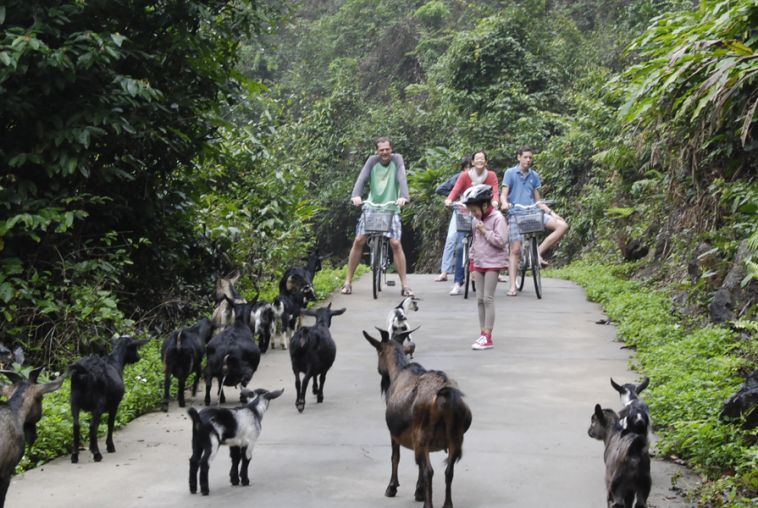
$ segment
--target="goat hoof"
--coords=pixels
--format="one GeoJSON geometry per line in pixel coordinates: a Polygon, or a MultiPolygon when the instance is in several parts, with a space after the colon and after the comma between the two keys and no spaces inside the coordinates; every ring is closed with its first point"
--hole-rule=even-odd
{"type": "Polygon", "coordinates": [[[95,453],[93,457],[95,462],[99,462],[102,461],[102,457],[101,453],[97,452],[99,453],[95,453]]]}
{"type": "Polygon", "coordinates": [[[115,453],[116,450],[114,445],[108,445],[107,448],[107,452],[110,453],[115,453]]]}
{"type": "Polygon", "coordinates": [[[389,486],[388,486],[385,492],[385,496],[388,497],[395,497],[397,492],[397,487],[392,485],[391,485],[389,486]]]}
{"type": "Polygon", "coordinates": [[[169,409],[168,404],[166,404],[161,406],[161,410],[164,412],[168,412],[169,409]]]}
{"type": "Polygon", "coordinates": [[[299,413],[302,413],[304,410],[305,405],[304,402],[296,402],[296,407],[299,413]]]}
{"type": "Polygon", "coordinates": [[[323,395],[319,395],[318,397],[317,395],[317,403],[322,403],[324,399],[323,395]]]}
{"type": "Polygon", "coordinates": [[[71,457],[71,463],[78,463],[78,455],[76,454],[72,454],[71,457]]]}
{"type": "Polygon", "coordinates": [[[250,483],[249,479],[243,479],[241,482],[242,485],[245,486],[249,486],[250,484],[250,483]]]}
{"type": "Polygon", "coordinates": [[[239,483],[239,479],[235,478],[236,479],[231,479],[231,482],[232,486],[238,486],[240,482],[239,483]]]}
{"type": "MultiPolygon", "coordinates": [[[[178,405],[180,406],[178,407],[184,408],[185,406],[185,401],[179,401],[178,405]]],[[[167,412],[167,409],[166,410],[167,412]]]]}
{"type": "Polygon", "coordinates": [[[204,496],[208,496],[209,494],[209,490],[202,490],[201,493],[204,496]]]}

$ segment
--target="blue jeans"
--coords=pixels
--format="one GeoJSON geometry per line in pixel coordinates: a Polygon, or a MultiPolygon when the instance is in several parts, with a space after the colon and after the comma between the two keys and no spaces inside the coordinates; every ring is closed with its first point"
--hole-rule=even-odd
{"type": "Polygon", "coordinates": [[[454,260],[455,252],[456,232],[455,217],[453,214],[450,221],[443,253],[440,272],[450,273],[454,273],[454,260]]]}
{"type": "Polygon", "coordinates": [[[463,266],[463,258],[464,244],[466,236],[466,233],[456,231],[455,244],[455,269],[454,282],[463,285],[465,278],[465,269],[468,268],[463,266]]]}

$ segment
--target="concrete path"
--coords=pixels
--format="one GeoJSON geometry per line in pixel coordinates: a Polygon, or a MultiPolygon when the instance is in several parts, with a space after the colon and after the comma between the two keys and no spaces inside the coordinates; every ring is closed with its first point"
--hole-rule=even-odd
{"type": "MultiPolygon", "coordinates": [[[[188,484],[191,426],[187,414],[173,403],[170,412],[144,415],[115,436],[116,454],[106,454],[102,463],[94,463],[88,451],[80,454],[80,464],[72,465],[66,456],[13,479],[5,506],[12,508],[76,507],[81,508],[236,506],[274,507],[419,508],[413,497],[417,471],[411,451],[401,450],[398,497],[383,497],[390,476],[390,442],[384,419],[384,402],[380,396],[375,351],[362,337],[361,330],[385,325],[387,312],[401,300],[397,285],[374,302],[370,294],[370,277],[362,277],[351,296],[333,296],[333,308],[347,307],[348,312],[333,319],[332,331],[338,346],[337,359],[327,378],[323,405],[309,395],[304,414],[296,413],[294,383],[287,352],[276,350],[264,355],[251,387],[285,388],[284,396],[272,402],[263,422],[263,431],[253,456],[250,487],[233,487],[228,483],[229,453],[223,448],[210,466],[210,498],[189,494],[188,484]]],[[[615,328],[594,323],[603,317],[599,306],[587,302],[583,291],[571,282],[544,280],[544,299],[537,300],[530,285],[516,298],[505,297],[505,284],[498,285],[494,350],[475,352],[469,346],[479,333],[475,298],[450,297],[448,283],[434,283],[432,275],[415,275],[409,281],[422,300],[420,311],[410,316],[411,322],[423,326],[416,334],[416,361],[427,368],[442,369],[458,381],[473,412],[473,423],[465,438],[464,455],[455,472],[452,498],[457,507],[605,507],[603,444],[586,436],[594,404],[617,408],[619,400],[609,384],[609,376],[625,383],[639,378],[627,369],[628,354],[614,338],[615,328]]],[[[689,507],[670,488],[672,475],[687,474],[681,467],[655,460],[650,507],[689,507]]],[[[444,495],[444,453],[432,454],[434,469],[434,502],[441,507],[444,495]]],[[[200,397],[187,403],[201,406],[200,397]]]]}

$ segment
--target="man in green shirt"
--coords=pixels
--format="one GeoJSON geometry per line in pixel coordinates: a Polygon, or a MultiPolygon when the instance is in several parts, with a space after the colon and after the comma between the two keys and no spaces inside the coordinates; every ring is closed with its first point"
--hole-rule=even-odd
{"type": "MultiPolygon", "coordinates": [[[[377,154],[369,157],[365,163],[355,183],[352,194],[352,203],[356,206],[361,206],[363,202],[362,196],[365,185],[368,181],[370,187],[368,200],[374,203],[380,204],[393,202],[393,206],[389,207],[394,213],[390,231],[385,234],[389,239],[393,254],[394,263],[400,279],[402,296],[415,296],[407,284],[405,255],[401,243],[402,226],[400,220],[400,207],[404,206],[409,200],[409,194],[403,158],[400,154],[393,154],[390,139],[383,137],[376,140],[377,154]]],[[[352,278],[362,256],[362,251],[367,239],[362,216],[356,228],[356,235],[349,256],[347,277],[341,291],[342,294],[352,294],[352,278]]]]}

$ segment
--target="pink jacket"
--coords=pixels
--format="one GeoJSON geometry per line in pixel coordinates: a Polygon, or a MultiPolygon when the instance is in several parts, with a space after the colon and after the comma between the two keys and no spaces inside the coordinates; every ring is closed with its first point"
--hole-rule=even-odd
{"type": "Polygon", "coordinates": [[[494,268],[501,269],[507,267],[509,254],[508,247],[508,230],[507,222],[499,210],[492,210],[490,214],[481,221],[474,218],[472,227],[473,229],[473,239],[470,251],[470,257],[476,267],[483,268],[494,268]],[[483,223],[485,228],[485,233],[481,234],[477,228],[477,223],[483,223]]]}

